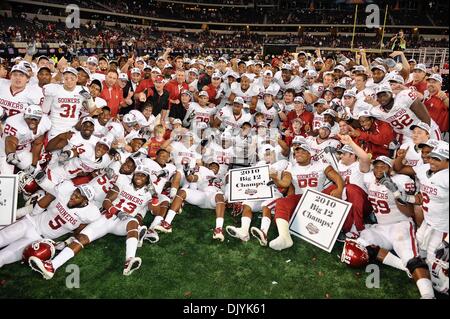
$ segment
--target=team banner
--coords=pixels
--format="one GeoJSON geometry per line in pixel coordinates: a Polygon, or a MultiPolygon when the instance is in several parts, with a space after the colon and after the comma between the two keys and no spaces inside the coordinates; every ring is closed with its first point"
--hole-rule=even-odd
{"type": "Polygon", "coordinates": [[[268,186],[270,181],[269,172],[269,165],[266,165],[257,167],[233,169],[229,171],[229,202],[258,201],[272,199],[274,195],[272,186],[268,186]]]}
{"type": "Polygon", "coordinates": [[[336,198],[308,188],[299,202],[289,223],[289,229],[292,234],[328,252],[331,252],[340,231],[352,205],[352,204],[336,198]]]}
{"type": "Polygon", "coordinates": [[[3,174],[0,178],[0,226],[6,226],[11,224],[16,221],[16,213],[18,194],[18,184],[17,175],[13,175],[9,176],[3,174]]]}

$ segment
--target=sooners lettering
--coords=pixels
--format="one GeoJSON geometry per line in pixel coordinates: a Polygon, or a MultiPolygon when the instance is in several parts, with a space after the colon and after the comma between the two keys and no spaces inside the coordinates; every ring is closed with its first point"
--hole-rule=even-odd
{"type": "Polygon", "coordinates": [[[122,191],[121,190],[120,196],[138,205],[143,205],[143,200],[139,198],[127,193],[128,192],[122,191]]]}
{"type": "Polygon", "coordinates": [[[58,103],[68,103],[72,104],[76,103],[80,103],[80,99],[78,98],[58,98],[58,103]]]}

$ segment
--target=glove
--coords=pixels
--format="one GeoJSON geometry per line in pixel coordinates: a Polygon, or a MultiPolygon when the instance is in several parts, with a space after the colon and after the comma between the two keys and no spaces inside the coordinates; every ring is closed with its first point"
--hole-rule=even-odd
{"type": "Polygon", "coordinates": [[[58,162],[61,164],[67,161],[71,158],[72,152],[70,151],[65,151],[61,153],[58,157],[58,162]]]}
{"type": "Polygon", "coordinates": [[[187,163],[183,165],[183,169],[184,175],[187,177],[190,173],[190,171],[189,164],[187,163]]]}
{"type": "Polygon", "coordinates": [[[402,196],[397,186],[387,174],[385,173],[383,178],[378,182],[383,185],[387,188],[387,189],[393,193],[394,193],[395,198],[402,196]]]}
{"type": "Polygon", "coordinates": [[[449,258],[449,243],[444,240],[437,248],[435,251],[435,254],[436,258],[446,262],[448,262],[449,258]]]}
{"type": "Polygon", "coordinates": [[[20,163],[21,162],[18,158],[16,153],[9,153],[7,156],[6,161],[8,164],[16,166],[14,165],[16,165],[20,163]]]}
{"type": "Polygon", "coordinates": [[[156,176],[157,178],[161,178],[165,177],[169,175],[169,171],[166,169],[162,169],[164,170],[159,171],[156,176]]]}
{"type": "Polygon", "coordinates": [[[112,206],[111,206],[104,214],[107,219],[109,219],[120,212],[116,207],[112,206]]]}
{"type": "Polygon", "coordinates": [[[336,153],[336,148],[331,146],[328,146],[324,148],[324,152],[327,154],[334,153],[336,153]]]}
{"type": "Polygon", "coordinates": [[[279,105],[277,104],[279,103],[273,103],[273,106],[277,112],[278,113],[282,112],[281,111],[281,109],[279,105]]]}
{"type": "Polygon", "coordinates": [[[188,119],[190,122],[196,115],[194,111],[192,112],[191,113],[188,119]]]}
{"type": "Polygon", "coordinates": [[[170,190],[169,197],[171,199],[175,198],[176,195],[178,190],[174,187],[173,186],[170,190]]]}
{"type": "Polygon", "coordinates": [[[105,171],[105,176],[106,174],[107,178],[111,180],[115,175],[115,173],[113,169],[109,167],[107,167],[103,170],[105,171]]]}
{"type": "Polygon", "coordinates": [[[83,98],[87,100],[91,98],[91,96],[89,92],[83,89],[78,93],[83,97],[83,98]]]}
{"type": "Polygon", "coordinates": [[[147,187],[148,190],[152,196],[153,197],[158,197],[158,195],[154,186],[152,182],[151,181],[147,187]]]}
{"type": "Polygon", "coordinates": [[[35,173],[36,167],[37,166],[31,165],[29,166],[23,170],[25,174],[26,173],[28,175],[33,175],[34,171],[35,173]]]}

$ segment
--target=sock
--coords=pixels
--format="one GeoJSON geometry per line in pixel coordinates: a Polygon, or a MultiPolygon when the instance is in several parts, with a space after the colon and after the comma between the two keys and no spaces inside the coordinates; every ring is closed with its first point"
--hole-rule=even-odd
{"type": "Polygon", "coordinates": [[[388,253],[384,259],[383,262],[383,264],[399,269],[405,271],[407,271],[400,258],[389,252],[388,253]]]}
{"type": "Polygon", "coordinates": [[[172,210],[170,209],[167,214],[165,218],[165,221],[170,224],[171,224],[173,220],[176,215],[176,213],[172,210]]]}
{"type": "Polygon", "coordinates": [[[154,229],[155,226],[159,224],[160,224],[160,223],[164,218],[161,216],[156,216],[151,224],[149,228],[152,229],[154,229]]]}
{"type": "Polygon", "coordinates": [[[52,264],[55,271],[69,260],[75,256],[74,252],[71,248],[67,247],[66,247],[52,260],[52,264]]]}
{"type": "Polygon", "coordinates": [[[241,227],[247,234],[248,232],[250,227],[251,219],[252,218],[246,217],[242,217],[241,220],[241,227]]]}
{"type": "Polygon", "coordinates": [[[431,280],[427,278],[422,278],[418,280],[417,280],[416,284],[423,299],[431,299],[435,297],[433,288],[431,280]]]}
{"type": "Polygon", "coordinates": [[[128,238],[126,241],[126,260],[127,260],[132,257],[135,257],[136,251],[137,249],[138,239],[133,237],[132,238],[128,238]]]}
{"type": "Polygon", "coordinates": [[[267,235],[271,222],[271,219],[267,217],[262,217],[261,224],[261,230],[267,235]]]}
{"type": "Polygon", "coordinates": [[[221,217],[217,218],[216,219],[216,228],[223,228],[224,218],[219,218],[221,217]]]}

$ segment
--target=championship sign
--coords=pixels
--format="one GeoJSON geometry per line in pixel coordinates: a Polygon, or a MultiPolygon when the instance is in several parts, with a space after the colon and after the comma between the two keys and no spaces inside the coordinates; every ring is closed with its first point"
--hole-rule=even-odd
{"type": "Polygon", "coordinates": [[[273,191],[272,187],[267,185],[270,181],[269,172],[269,165],[264,165],[264,166],[245,168],[233,169],[229,171],[229,202],[258,201],[272,199],[273,197],[273,191]]]}
{"type": "Polygon", "coordinates": [[[300,200],[289,223],[289,229],[292,234],[328,252],[331,252],[340,231],[352,205],[352,204],[336,198],[308,188],[300,200]]]}
{"type": "Polygon", "coordinates": [[[0,226],[6,226],[11,224],[15,222],[16,218],[16,214],[18,195],[18,184],[17,175],[2,175],[0,178],[0,226]]]}

